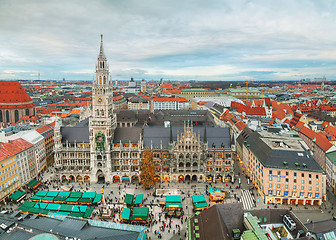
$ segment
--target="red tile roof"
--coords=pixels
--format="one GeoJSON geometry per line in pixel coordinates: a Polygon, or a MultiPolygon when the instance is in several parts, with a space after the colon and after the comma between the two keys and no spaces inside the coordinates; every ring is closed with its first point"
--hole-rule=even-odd
{"type": "Polygon", "coordinates": [[[300,129],[300,132],[306,136],[318,145],[322,150],[326,152],[328,150],[334,145],[330,143],[326,137],[321,134],[314,131],[304,126],[300,129]]]}
{"type": "Polygon", "coordinates": [[[32,101],[32,100],[18,81],[0,81],[0,108],[6,108],[4,109],[13,108],[25,108],[34,107],[35,105],[32,101]]]}
{"type": "Polygon", "coordinates": [[[174,97],[170,98],[164,98],[154,97],[153,101],[158,101],[156,102],[163,101],[171,101],[184,102],[188,102],[188,100],[184,98],[172,98],[174,97]]]}
{"type": "Polygon", "coordinates": [[[9,143],[1,142],[0,143],[0,161],[4,160],[10,157],[23,151],[24,150],[33,146],[34,145],[30,143],[21,138],[18,139],[9,141],[7,142],[9,143]]]}

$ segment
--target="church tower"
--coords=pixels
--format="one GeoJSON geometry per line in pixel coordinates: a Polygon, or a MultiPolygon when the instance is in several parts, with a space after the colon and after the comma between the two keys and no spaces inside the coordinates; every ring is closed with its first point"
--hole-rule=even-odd
{"type": "Polygon", "coordinates": [[[111,160],[111,154],[114,131],[116,127],[116,115],[113,111],[113,88],[112,83],[109,79],[109,68],[106,56],[105,55],[103,45],[103,35],[101,35],[100,51],[98,57],[98,62],[96,66],[96,77],[93,81],[92,94],[92,116],[89,121],[89,131],[91,159],[90,163],[91,173],[91,182],[103,181],[107,182],[111,182],[112,177],[111,160]]]}

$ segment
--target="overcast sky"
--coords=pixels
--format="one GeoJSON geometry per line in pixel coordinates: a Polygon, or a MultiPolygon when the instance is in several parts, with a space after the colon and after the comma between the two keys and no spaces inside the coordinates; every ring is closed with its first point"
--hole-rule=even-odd
{"type": "Polygon", "coordinates": [[[41,79],[89,80],[93,78],[100,44],[100,34],[104,34],[104,49],[109,62],[112,79],[124,80],[133,77],[137,80],[144,78],[148,80],[161,78],[175,80],[244,80],[248,79],[263,80],[279,80],[321,77],[325,76],[329,79],[336,79],[336,0],[287,0],[226,0],[116,0],[106,1],[80,0],[76,1],[60,0],[0,0],[0,79],[37,79],[37,72],[41,73],[41,79]]]}

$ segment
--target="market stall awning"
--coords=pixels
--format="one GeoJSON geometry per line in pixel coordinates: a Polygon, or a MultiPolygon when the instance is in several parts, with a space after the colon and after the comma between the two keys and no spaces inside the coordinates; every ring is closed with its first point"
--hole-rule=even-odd
{"type": "Polygon", "coordinates": [[[66,202],[70,202],[71,204],[71,202],[75,203],[78,202],[79,198],[75,198],[71,197],[69,198],[68,199],[67,197],[66,202]]]}
{"type": "Polygon", "coordinates": [[[33,196],[29,199],[35,201],[39,201],[43,199],[45,197],[41,196],[33,196]]]}
{"type": "Polygon", "coordinates": [[[17,201],[21,200],[21,199],[27,194],[23,191],[18,190],[12,194],[9,198],[12,200],[17,201]]]}
{"type": "Polygon", "coordinates": [[[84,213],[80,212],[72,212],[69,214],[68,212],[69,216],[76,217],[83,217],[84,215],[84,213]]]}
{"type": "Polygon", "coordinates": [[[60,191],[58,195],[58,197],[66,198],[69,197],[69,196],[71,192],[69,191],[60,191]]]}
{"type": "Polygon", "coordinates": [[[93,198],[91,199],[95,198],[96,194],[96,192],[84,192],[82,196],[80,197],[85,198],[93,198]]]}
{"type": "Polygon", "coordinates": [[[91,204],[93,200],[94,199],[88,198],[81,198],[81,200],[80,198],[78,202],[80,203],[91,204]]]}
{"type": "Polygon", "coordinates": [[[41,183],[42,182],[35,179],[31,180],[27,185],[29,187],[34,189],[38,187],[41,183]]]}
{"type": "Polygon", "coordinates": [[[49,191],[39,191],[34,195],[36,196],[40,196],[45,197],[48,192],[49,191]]]}
{"type": "Polygon", "coordinates": [[[129,220],[131,211],[131,209],[127,208],[123,208],[122,213],[120,219],[129,220]]]}
{"type": "Polygon", "coordinates": [[[70,197],[73,198],[81,198],[83,193],[81,192],[71,192],[70,197]]]}
{"type": "Polygon", "coordinates": [[[70,212],[71,212],[74,205],[70,204],[61,204],[59,211],[70,212]]]}
{"type": "Polygon", "coordinates": [[[97,194],[93,201],[93,204],[99,203],[100,202],[102,198],[102,194],[100,193],[101,194],[97,194]]]}
{"type": "Polygon", "coordinates": [[[192,200],[194,204],[197,203],[206,202],[204,195],[195,195],[197,196],[192,196],[192,200]]]}
{"type": "Polygon", "coordinates": [[[59,191],[47,191],[49,192],[45,195],[48,197],[56,197],[58,195],[59,191]]]}
{"type": "Polygon", "coordinates": [[[87,206],[78,205],[74,205],[72,209],[72,212],[80,212],[84,213],[86,211],[87,207],[87,206]]]}
{"type": "Polygon", "coordinates": [[[60,209],[60,204],[51,203],[50,202],[46,208],[46,210],[49,210],[58,211],[59,207],[60,209]]]}
{"type": "Polygon", "coordinates": [[[90,218],[94,209],[92,208],[87,208],[87,209],[84,214],[83,217],[84,218],[90,218]]]}
{"type": "Polygon", "coordinates": [[[207,208],[208,206],[209,205],[205,202],[199,202],[201,203],[196,203],[194,204],[196,209],[201,208],[207,208]]]}
{"type": "Polygon", "coordinates": [[[181,203],[181,196],[179,195],[167,195],[166,198],[166,202],[173,203],[181,203]]]}
{"type": "Polygon", "coordinates": [[[124,203],[131,205],[132,205],[134,196],[130,194],[126,194],[124,201],[124,203]]]}
{"type": "Polygon", "coordinates": [[[132,213],[132,215],[130,219],[133,220],[137,220],[137,219],[146,221],[148,217],[149,212],[149,208],[147,207],[134,207],[132,213]]]}
{"type": "Polygon", "coordinates": [[[38,202],[40,203],[36,203],[34,206],[34,208],[45,209],[47,207],[48,203],[38,202]]]}
{"type": "Polygon", "coordinates": [[[220,192],[220,189],[214,187],[211,187],[211,189],[210,187],[208,191],[209,193],[220,192]]]}
{"type": "Polygon", "coordinates": [[[142,204],[143,200],[143,194],[140,194],[136,195],[134,202],[134,205],[141,204],[142,204]]]}

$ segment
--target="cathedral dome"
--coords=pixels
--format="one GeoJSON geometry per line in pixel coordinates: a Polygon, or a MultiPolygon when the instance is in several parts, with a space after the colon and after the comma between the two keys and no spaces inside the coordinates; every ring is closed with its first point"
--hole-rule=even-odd
{"type": "Polygon", "coordinates": [[[22,108],[27,108],[34,107],[35,105],[30,97],[18,81],[0,81],[0,109],[22,108]]]}

